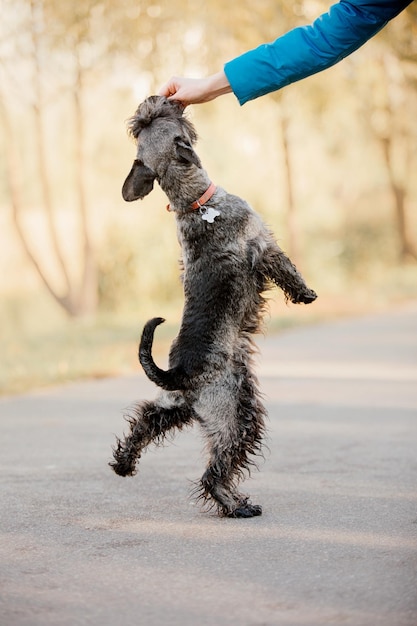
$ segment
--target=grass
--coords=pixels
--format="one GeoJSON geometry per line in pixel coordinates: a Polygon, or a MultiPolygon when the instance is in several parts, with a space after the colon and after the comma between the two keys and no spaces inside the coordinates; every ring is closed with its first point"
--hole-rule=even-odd
{"type": "Polygon", "coordinates": [[[99,323],[94,325],[69,324],[62,328],[19,337],[14,334],[9,334],[6,340],[2,342],[2,361],[0,367],[0,394],[19,393],[35,388],[88,377],[96,378],[133,371],[135,359],[134,348],[139,332],[137,327],[120,327],[116,325],[99,323]]]}
{"type": "MultiPolygon", "coordinates": [[[[0,395],[8,395],[22,393],[35,389],[72,381],[89,378],[100,378],[130,374],[141,371],[137,358],[137,349],[141,328],[138,323],[126,322],[122,325],[117,320],[97,320],[94,324],[69,324],[62,328],[21,337],[9,334],[1,343],[2,357],[0,364],[0,395]]],[[[179,328],[173,324],[166,324],[159,328],[154,351],[156,357],[161,365],[166,361],[170,343],[179,328]]],[[[294,324],[274,322],[274,330],[294,324]]]]}
{"type": "MultiPolygon", "coordinates": [[[[6,316],[4,311],[0,323],[5,331],[0,340],[1,357],[0,364],[0,396],[23,393],[35,389],[82,379],[124,375],[141,372],[137,357],[137,349],[142,327],[148,316],[118,315],[102,315],[92,322],[67,321],[40,303],[32,303],[23,307],[31,312],[30,320],[16,313],[22,308],[13,303],[6,316]]],[[[154,351],[160,365],[165,367],[170,343],[178,331],[179,311],[167,313],[168,321],[157,329],[154,351]]],[[[314,321],[323,316],[301,315],[302,309],[292,307],[287,309],[284,304],[282,316],[273,315],[266,323],[271,332],[278,332],[286,328],[314,321]]]]}
{"type": "MultiPolygon", "coordinates": [[[[142,372],[137,359],[137,349],[143,323],[151,316],[148,311],[137,314],[124,314],[100,315],[92,322],[71,321],[64,317],[48,299],[38,295],[29,299],[2,301],[0,309],[0,326],[3,332],[0,338],[0,396],[23,393],[36,389],[82,379],[101,378],[142,372]]],[[[355,300],[350,293],[348,298],[331,296],[327,299],[323,295],[310,307],[287,305],[276,296],[270,303],[270,315],[266,320],[267,333],[272,334],[297,326],[316,323],[328,319],[365,313],[386,308],[386,303],[379,306],[363,297],[355,300]]],[[[169,309],[163,306],[163,312],[169,321],[158,328],[154,348],[155,358],[162,367],[166,367],[169,346],[178,331],[180,307],[169,309]]]]}

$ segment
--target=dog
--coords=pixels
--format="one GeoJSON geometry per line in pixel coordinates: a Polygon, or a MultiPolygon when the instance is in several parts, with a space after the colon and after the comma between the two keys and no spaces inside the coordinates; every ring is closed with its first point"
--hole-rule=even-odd
{"type": "Polygon", "coordinates": [[[166,435],[196,422],[201,426],[207,446],[208,464],[195,490],[195,495],[207,505],[213,505],[221,517],[246,518],[262,515],[262,506],[251,503],[249,497],[238,491],[238,484],[248,474],[262,448],[266,411],[261,399],[253,362],[255,348],[252,335],[261,331],[262,317],[266,307],[265,292],[274,285],[280,287],[290,302],[309,304],[317,298],[316,293],[307,286],[298,270],[277,244],[272,233],[249,205],[242,199],[213,184],[194,149],[197,137],[194,125],[184,116],[182,106],[161,96],[152,96],[141,103],[128,123],[129,132],[137,142],[136,158],[122,188],[123,198],[129,202],[144,198],[157,182],[170,200],[169,208],[175,216],[182,255],[182,276],[185,301],[180,330],[170,349],[168,370],[159,369],[153,358],[152,350],[155,328],[165,320],[157,317],[147,322],[143,330],[139,348],[139,360],[146,374],[160,389],[156,400],[137,402],[127,419],[131,430],[123,439],[117,439],[110,465],[120,476],[135,475],[138,458],[151,443],[161,443],[166,435]]]}

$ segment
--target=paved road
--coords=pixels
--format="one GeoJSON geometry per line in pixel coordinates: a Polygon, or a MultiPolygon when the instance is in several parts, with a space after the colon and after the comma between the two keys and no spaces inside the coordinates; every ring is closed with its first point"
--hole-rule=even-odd
{"type": "Polygon", "coordinates": [[[196,430],[180,435],[171,446],[144,455],[139,475],[132,479],[120,479],[106,467],[114,434],[122,431],[122,410],[137,398],[154,396],[154,389],[142,376],[77,384],[0,401],[1,481],[0,539],[1,543],[0,626],[331,626],[417,626],[417,306],[400,312],[295,330],[260,342],[262,351],[261,380],[270,413],[268,455],[259,472],[247,485],[255,502],[263,504],[264,516],[248,520],[221,519],[202,513],[188,498],[190,482],[202,473],[201,442],[196,430]]]}

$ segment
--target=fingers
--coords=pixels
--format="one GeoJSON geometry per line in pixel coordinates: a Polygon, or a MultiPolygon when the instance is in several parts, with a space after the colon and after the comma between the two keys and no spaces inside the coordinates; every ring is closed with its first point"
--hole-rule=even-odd
{"type": "Polygon", "coordinates": [[[173,77],[159,90],[159,95],[162,95],[166,97],[170,100],[178,101],[185,107],[191,104],[197,104],[207,102],[212,99],[208,85],[208,79],[199,79],[179,77],[173,77]]]}
{"type": "Polygon", "coordinates": [[[181,79],[176,77],[172,77],[170,80],[161,87],[158,93],[158,95],[164,96],[168,98],[175,94],[179,89],[180,87],[178,82],[182,80],[181,79]]]}
{"type": "Polygon", "coordinates": [[[188,82],[189,80],[178,77],[173,77],[161,87],[158,93],[159,95],[167,97],[170,100],[175,100],[180,102],[184,107],[191,103],[192,99],[190,101],[185,88],[183,84],[188,82]]]}
{"type": "Polygon", "coordinates": [[[173,77],[161,87],[159,94],[166,97],[170,100],[174,100],[178,101],[185,107],[191,104],[199,104],[208,102],[224,94],[231,93],[232,89],[224,72],[222,71],[206,78],[197,78],[199,79],[180,77],[173,77]]]}

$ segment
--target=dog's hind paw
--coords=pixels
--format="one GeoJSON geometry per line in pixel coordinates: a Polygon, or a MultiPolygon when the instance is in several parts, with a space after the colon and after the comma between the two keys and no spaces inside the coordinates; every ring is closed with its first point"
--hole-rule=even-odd
{"type": "Polygon", "coordinates": [[[114,462],[109,462],[108,464],[113,470],[116,474],[123,477],[130,476],[134,476],[136,473],[136,468],[130,464],[122,463],[124,462],[112,461],[114,462]]]}
{"type": "Polygon", "coordinates": [[[247,503],[241,505],[229,514],[228,517],[235,518],[248,518],[262,515],[262,507],[259,505],[254,505],[247,503]]]}

